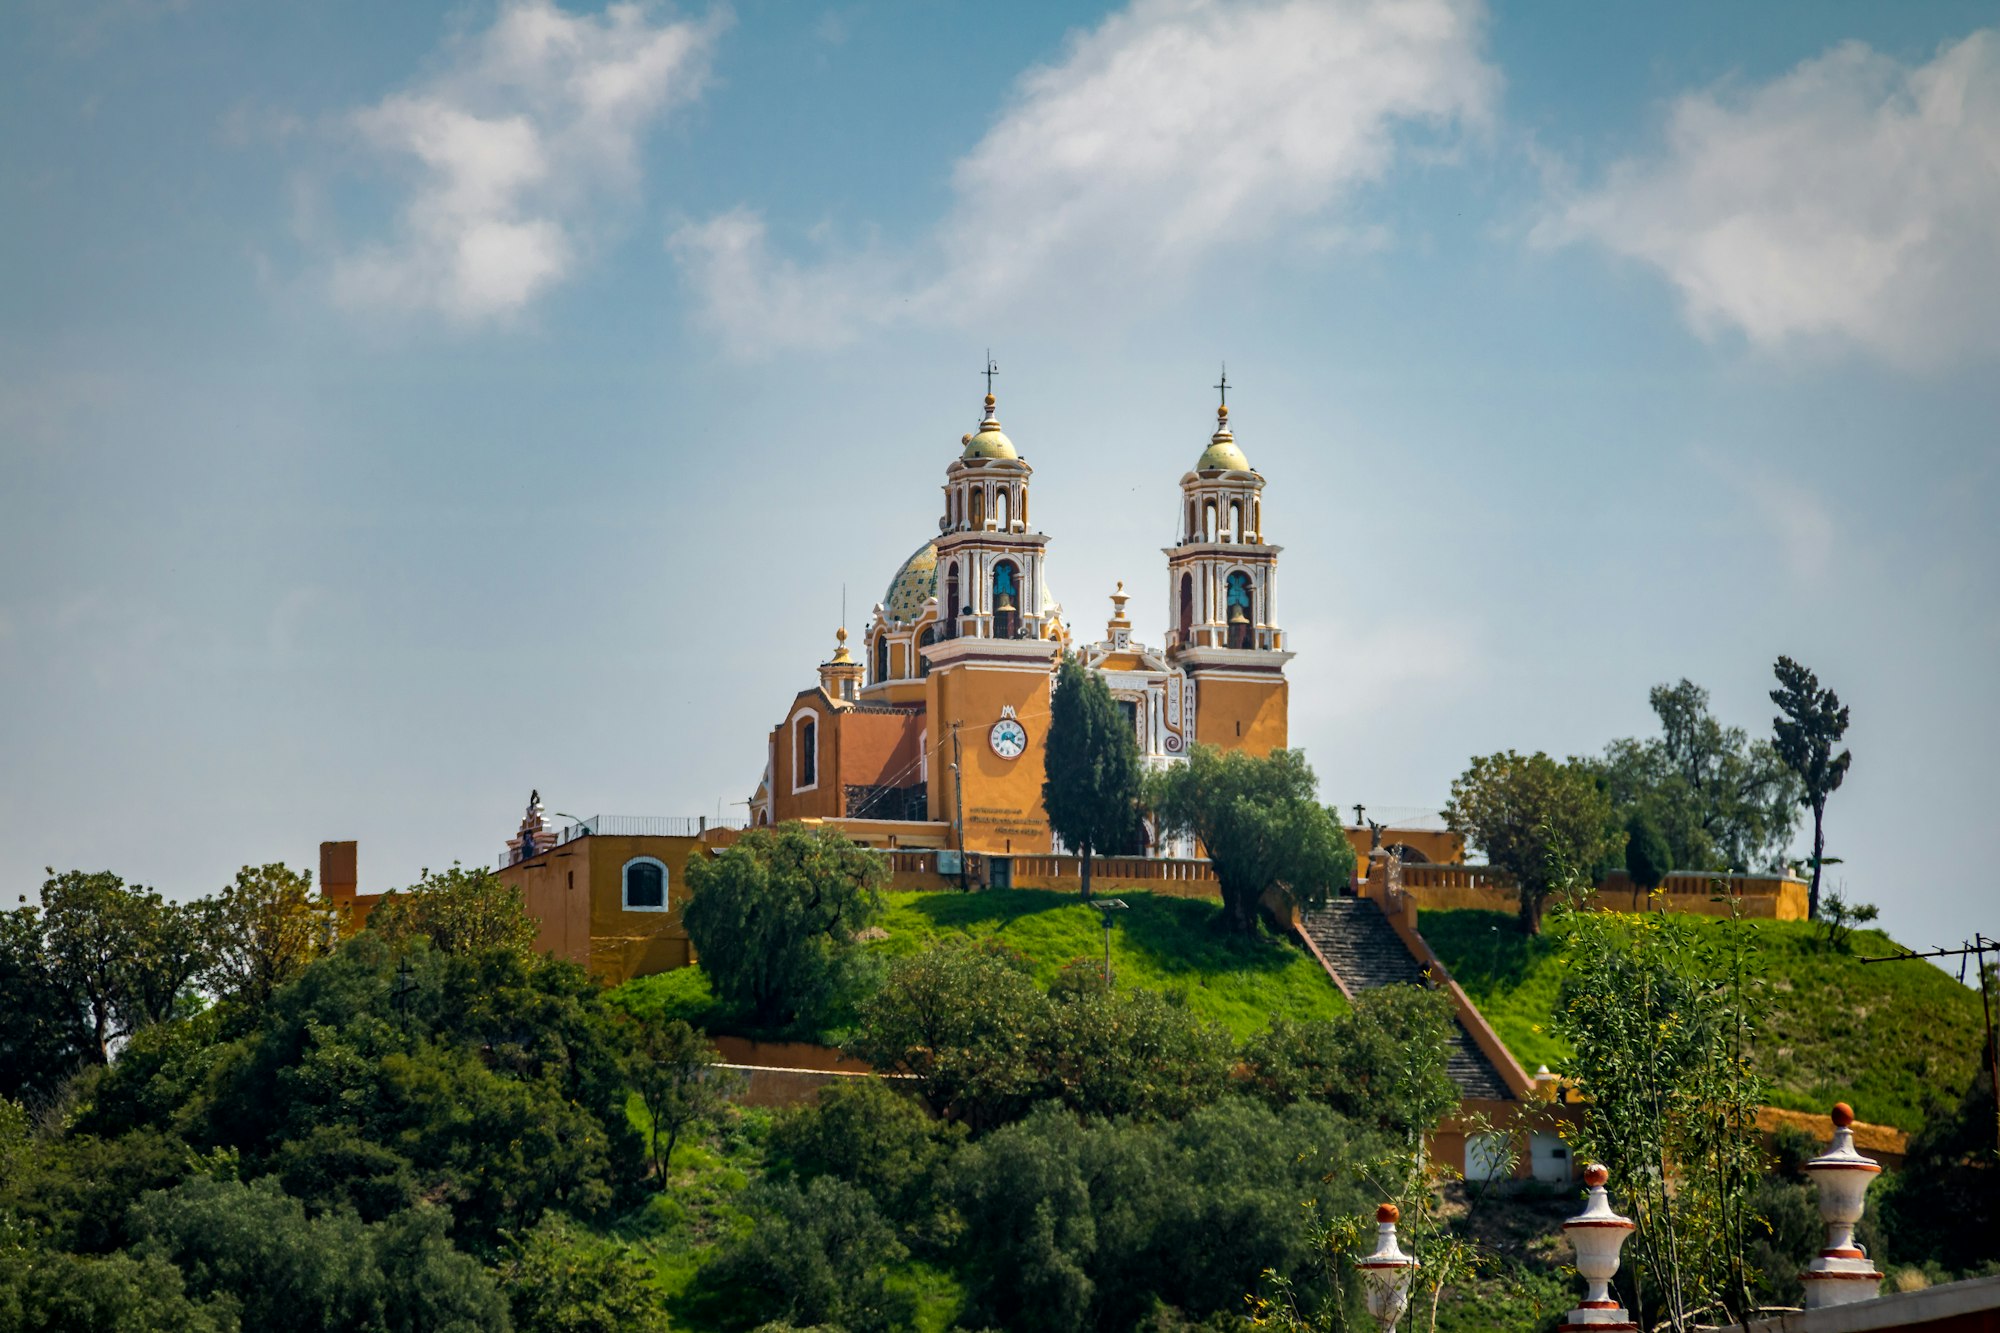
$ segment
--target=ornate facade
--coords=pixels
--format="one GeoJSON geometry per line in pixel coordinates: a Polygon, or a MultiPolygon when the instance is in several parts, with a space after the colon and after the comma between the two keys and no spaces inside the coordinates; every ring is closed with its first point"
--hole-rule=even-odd
{"type": "Polygon", "coordinates": [[[855,661],[842,628],[836,651],[770,734],[763,780],[750,804],[755,824],[817,818],[837,822],[858,840],[886,847],[957,849],[990,859],[994,879],[1005,882],[1007,857],[1050,852],[1054,844],[1041,801],[1042,749],[1056,665],[1067,651],[1100,673],[1130,718],[1141,754],[1155,767],[1180,761],[1195,742],[1264,753],[1287,744],[1286,643],[1274,613],[1278,547],[1265,543],[1262,504],[1265,482],[1234,441],[1225,404],[1207,446],[1181,480],[1175,544],[1167,548],[1169,641],[1163,649],[1135,641],[1120,582],[1103,640],[1078,644],[1046,576],[1048,536],[1033,527],[1030,465],[1002,429],[991,392],[980,420],[946,468],[939,530],[904,561],[871,614],[855,661]]]}

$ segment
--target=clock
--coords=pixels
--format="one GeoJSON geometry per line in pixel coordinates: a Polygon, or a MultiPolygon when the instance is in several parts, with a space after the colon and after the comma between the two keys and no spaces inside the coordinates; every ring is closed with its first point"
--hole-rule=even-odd
{"type": "Polygon", "coordinates": [[[1011,716],[1004,716],[990,729],[989,740],[992,748],[1000,757],[1010,760],[1018,758],[1026,749],[1028,741],[1027,733],[1020,723],[1011,716]]]}

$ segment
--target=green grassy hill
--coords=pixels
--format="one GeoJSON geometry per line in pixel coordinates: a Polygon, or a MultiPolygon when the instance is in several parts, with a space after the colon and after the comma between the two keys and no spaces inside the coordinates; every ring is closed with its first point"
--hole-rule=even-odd
{"type": "MultiPolygon", "coordinates": [[[[1920,1128],[1935,1097],[1955,1101],[1978,1068],[1983,1025],[1978,994],[1926,962],[1862,965],[1857,957],[1890,953],[1901,947],[1879,931],[1855,931],[1846,953],[1822,949],[1819,928],[1804,922],[1747,922],[1756,935],[1774,1003],[1770,1032],[1752,1058],[1773,1085],[1771,1103],[1793,1109],[1822,1112],[1835,1100],[1849,1101],[1862,1119],[1914,1131],[1920,1128]]],[[[1559,1069],[1567,1051],[1549,1030],[1562,980],[1558,956],[1559,917],[1539,939],[1522,936],[1509,913],[1455,910],[1422,912],[1419,930],[1514,1054],[1531,1071],[1540,1063],[1559,1069]]]]}
{"type": "MultiPolygon", "coordinates": [[[[1316,960],[1293,942],[1267,936],[1245,940],[1215,931],[1220,904],[1127,890],[1116,895],[1128,908],[1112,913],[1111,965],[1117,985],[1185,993],[1192,1012],[1221,1024],[1239,1039],[1260,1030],[1274,1013],[1297,1019],[1329,1017],[1344,1010],[1347,1002],[1316,960]]],[[[879,928],[885,933],[867,943],[868,952],[883,961],[914,954],[951,937],[998,938],[1030,960],[1037,980],[1046,986],[1072,958],[1103,959],[1102,914],[1072,894],[1032,890],[992,891],[968,894],[954,891],[891,893],[879,928]]],[[[685,968],[633,980],[613,990],[614,1002],[634,1011],[657,1012],[721,1031],[739,1030],[726,1015],[718,1014],[706,979],[699,968],[685,968]]],[[[847,995],[798,1034],[837,1043],[853,1020],[857,995],[847,995]]]]}
{"type": "MultiPolygon", "coordinates": [[[[1314,958],[1292,942],[1273,938],[1243,939],[1219,934],[1213,927],[1222,910],[1217,903],[1120,890],[1115,896],[1129,907],[1113,913],[1111,958],[1114,980],[1122,986],[1185,991],[1191,1009],[1242,1037],[1261,1029],[1274,1013],[1298,1019],[1332,1016],[1346,1008],[1342,995],[1314,958]]],[[[1033,961],[1036,978],[1046,986],[1066,963],[1077,957],[1102,959],[1105,946],[1100,912],[1072,894],[1031,890],[892,894],[882,926],[889,934],[869,947],[887,958],[912,954],[949,936],[996,937],[1033,961]]]]}

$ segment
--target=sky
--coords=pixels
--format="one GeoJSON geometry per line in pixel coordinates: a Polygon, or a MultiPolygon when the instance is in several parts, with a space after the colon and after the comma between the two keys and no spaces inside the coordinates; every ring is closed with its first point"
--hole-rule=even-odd
{"type": "Polygon", "coordinates": [[[1236,439],[1262,473],[1291,647],[1292,728],[1333,804],[1434,812],[1471,756],[1507,748],[1571,756],[1654,731],[1648,688],[1691,678],[1726,722],[1766,736],[1775,656],[1803,660],[1852,707],[1853,770],[1828,807],[1829,878],[1917,947],[2000,930],[2000,899],[1980,871],[1995,822],[2000,610],[2000,14],[1988,4],[1477,5],[1456,0],[1083,4],[255,4],[240,0],[25,0],[0,10],[0,527],[0,894],[32,899],[46,868],[109,869],[178,897],[215,891],[245,862],[314,866],[320,840],[358,839],[364,890],[407,884],[425,867],[493,861],[533,787],[559,812],[741,816],[773,726],[846,623],[858,630],[904,556],[935,533],[944,469],[975,422],[990,347],[1004,425],[1031,464],[1051,583],[1075,629],[1094,639],[1121,579],[1141,638],[1161,639],[1179,478],[1205,446],[1225,360],[1236,439]]]}

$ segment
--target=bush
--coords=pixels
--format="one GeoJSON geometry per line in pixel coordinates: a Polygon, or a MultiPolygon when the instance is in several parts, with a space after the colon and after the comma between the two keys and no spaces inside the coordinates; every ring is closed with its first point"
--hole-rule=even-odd
{"type": "Polygon", "coordinates": [[[681,917],[718,997],[743,1011],[761,1029],[780,1030],[824,1004],[836,991],[852,958],[856,936],[880,915],[889,872],[885,856],[855,844],[835,829],[786,824],[774,829],[754,829],[714,858],[691,860],[686,874],[691,895],[681,917]]]}
{"type": "Polygon", "coordinates": [[[508,1237],[498,1273],[511,1308],[515,1333],[667,1333],[669,1324],[649,1266],[630,1246],[589,1236],[558,1215],[549,1215],[528,1232],[508,1237]]]}
{"type": "Polygon", "coordinates": [[[270,1178],[247,1184],[198,1176],[172,1191],[149,1194],[132,1209],[133,1253],[139,1261],[164,1260],[182,1271],[193,1294],[230,1300],[248,1329],[284,1329],[291,1333],[383,1333],[449,1328],[463,1333],[504,1332],[508,1325],[506,1308],[491,1278],[474,1259],[455,1250],[446,1235],[448,1215],[435,1208],[412,1209],[371,1225],[344,1210],[309,1219],[301,1202],[286,1196],[270,1178]]]}
{"type": "Polygon", "coordinates": [[[754,1186],[747,1202],[757,1221],[750,1234],[729,1245],[701,1277],[724,1324],[731,1328],[746,1328],[779,1319],[794,1325],[828,1324],[858,1332],[906,1326],[915,1312],[914,1298],[890,1285],[889,1273],[908,1253],[869,1195],[858,1186],[824,1175],[801,1187],[785,1181],[754,1186]]]}
{"type": "Polygon", "coordinates": [[[774,1174],[804,1183],[825,1175],[865,1190],[887,1218],[922,1232],[935,1227],[940,1183],[951,1156],[964,1137],[964,1127],[932,1119],[913,1098],[874,1078],[842,1080],[823,1089],[816,1105],[793,1108],[777,1116],[766,1145],[774,1174]]]}
{"type": "Polygon", "coordinates": [[[1278,1016],[1244,1047],[1242,1061],[1249,1088],[1275,1107],[1311,1100],[1405,1138],[1434,1128],[1442,1116],[1458,1104],[1459,1093],[1446,1068],[1454,1020],[1450,1001],[1441,993],[1410,986],[1391,986],[1365,992],[1350,1012],[1333,1019],[1297,1023],[1278,1016]]]}
{"type": "Polygon", "coordinates": [[[915,957],[896,961],[879,991],[862,1005],[860,1033],[849,1048],[882,1072],[909,1074],[928,1103],[940,1115],[980,1130],[1014,1119],[1051,1090],[1048,1074],[1035,1061],[1036,1048],[1046,1044],[1047,1000],[1026,972],[1025,962],[997,942],[970,943],[954,941],[915,957]]]}
{"type": "Polygon", "coordinates": [[[1128,1328],[1162,1305],[1196,1318],[1237,1313],[1267,1272],[1299,1273],[1312,1261],[1310,1237],[1314,1224],[1373,1204],[1362,1193],[1363,1172],[1394,1152],[1387,1141],[1317,1105],[1301,1104],[1277,1111],[1245,1098],[1225,1098],[1175,1124],[1119,1120],[1083,1124],[1050,1106],[964,1149],[952,1166],[953,1197],[965,1224],[957,1251],[968,1290],[968,1320],[1011,1329],[1128,1328]]]}

